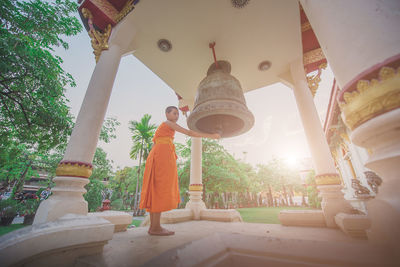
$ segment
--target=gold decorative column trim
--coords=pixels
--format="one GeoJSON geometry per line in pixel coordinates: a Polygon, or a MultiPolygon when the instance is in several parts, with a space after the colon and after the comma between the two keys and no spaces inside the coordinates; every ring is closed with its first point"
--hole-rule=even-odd
{"type": "Polygon", "coordinates": [[[75,177],[88,178],[91,176],[92,172],[93,169],[92,164],[83,162],[75,161],[61,161],[58,166],[56,170],[56,175],[59,176],[68,176],[75,177]]]}
{"type": "Polygon", "coordinates": [[[326,173],[328,174],[324,174],[316,175],[315,178],[317,186],[320,185],[340,185],[341,183],[341,181],[339,175],[336,173],[326,173]]]}
{"type": "Polygon", "coordinates": [[[134,8],[133,0],[128,0],[122,9],[117,15],[115,18],[116,23],[120,22],[123,18],[131,12],[134,8]]]}
{"type": "Polygon", "coordinates": [[[109,50],[108,41],[111,34],[111,26],[109,23],[105,30],[104,33],[102,33],[96,30],[93,30],[89,31],[89,35],[91,38],[91,42],[93,50],[93,54],[95,55],[96,62],[98,62],[100,56],[102,51],[105,50],[109,50]]]}
{"type": "Polygon", "coordinates": [[[324,69],[327,67],[327,63],[323,63],[318,67],[318,71],[317,74],[309,76],[306,76],[308,85],[312,94],[313,98],[314,97],[317,91],[321,79],[320,77],[322,73],[322,69],[324,69]]]}
{"type": "Polygon", "coordinates": [[[343,143],[342,141],[341,145],[340,145],[344,152],[343,159],[346,160],[347,163],[350,169],[353,179],[357,179],[357,177],[355,169],[351,160],[351,153],[350,153],[348,145],[345,142],[343,138],[343,143]]]}
{"type": "Polygon", "coordinates": [[[201,184],[190,184],[189,187],[189,191],[203,191],[203,185],[201,184]]]}
{"type": "Polygon", "coordinates": [[[315,49],[305,53],[303,56],[303,63],[305,66],[313,63],[318,62],[324,59],[325,59],[325,57],[321,48],[316,48],[318,49],[315,49]]]}
{"type": "Polygon", "coordinates": [[[309,30],[312,29],[310,22],[306,21],[308,22],[306,22],[301,25],[301,32],[304,32],[309,30]]]}
{"type": "Polygon", "coordinates": [[[82,13],[84,17],[88,19],[88,22],[90,30],[89,29],[88,33],[91,39],[91,44],[93,49],[93,53],[95,56],[96,62],[98,62],[100,56],[102,51],[105,50],[109,50],[108,41],[111,34],[111,28],[112,30],[111,24],[108,24],[105,29],[103,33],[95,29],[94,30],[93,24],[93,20],[92,22],[93,17],[92,13],[86,8],[82,8],[82,13]]]}
{"type": "Polygon", "coordinates": [[[364,80],[359,80],[357,83],[356,90],[349,92],[345,92],[343,96],[344,101],[339,102],[339,106],[342,112],[342,116],[343,120],[348,127],[353,130],[365,122],[377,116],[389,111],[400,107],[400,67],[396,70],[393,68],[384,66],[379,70],[378,79],[364,80]]]}

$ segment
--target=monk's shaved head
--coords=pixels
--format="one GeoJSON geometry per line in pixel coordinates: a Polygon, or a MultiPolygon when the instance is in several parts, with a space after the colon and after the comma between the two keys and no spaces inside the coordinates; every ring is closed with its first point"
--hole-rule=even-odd
{"type": "Polygon", "coordinates": [[[178,108],[174,106],[168,106],[165,111],[166,113],[170,113],[173,109],[174,111],[174,109],[178,111],[178,108]]]}

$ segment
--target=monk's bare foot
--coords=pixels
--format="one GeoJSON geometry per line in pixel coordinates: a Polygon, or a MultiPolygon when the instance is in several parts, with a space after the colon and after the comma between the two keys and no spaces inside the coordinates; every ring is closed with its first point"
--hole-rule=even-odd
{"type": "Polygon", "coordinates": [[[150,229],[148,230],[148,234],[150,235],[165,236],[174,235],[175,232],[174,231],[170,231],[166,229],[161,227],[160,229],[150,229]]]}

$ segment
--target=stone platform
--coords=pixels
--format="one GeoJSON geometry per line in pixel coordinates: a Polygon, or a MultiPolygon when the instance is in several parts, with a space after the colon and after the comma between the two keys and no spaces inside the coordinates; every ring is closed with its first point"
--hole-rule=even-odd
{"type": "MultiPolygon", "coordinates": [[[[212,256],[217,246],[221,250],[221,244],[225,244],[223,251],[239,251],[242,244],[245,251],[258,255],[276,256],[277,251],[281,252],[281,261],[291,257],[297,253],[297,258],[312,260],[305,265],[295,265],[299,266],[379,266],[381,262],[390,267],[392,259],[388,251],[380,247],[371,246],[367,240],[353,239],[337,229],[306,227],[288,227],[277,224],[263,224],[236,222],[188,221],[179,223],[165,225],[165,227],[176,232],[174,236],[151,236],[147,234],[148,227],[137,227],[122,233],[115,233],[112,240],[105,245],[102,256],[90,256],[79,259],[76,266],[141,266],[145,264],[149,266],[226,266],[224,265],[208,265],[202,261],[201,257],[212,256]],[[190,262],[182,262],[182,256],[179,263],[172,259],[178,260],[179,251],[185,255],[191,255],[185,259],[194,259],[190,262]],[[344,259],[344,262],[339,260],[333,261],[335,259],[344,259]],[[215,243],[215,237],[220,243],[215,243]],[[340,251],[339,255],[334,251],[340,251]],[[169,262],[164,261],[169,258],[169,262]],[[264,244],[261,248],[260,243],[264,244]]],[[[257,264],[253,266],[266,266],[257,264]]],[[[284,266],[282,265],[270,265],[274,266],[284,266]]]]}

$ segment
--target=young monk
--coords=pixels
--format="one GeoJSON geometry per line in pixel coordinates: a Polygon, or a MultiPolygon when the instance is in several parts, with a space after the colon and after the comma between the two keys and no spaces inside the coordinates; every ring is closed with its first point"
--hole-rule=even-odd
{"type": "Polygon", "coordinates": [[[145,209],[150,213],[150,226],[148,232],[151,235],[165,236],[174,234],[174,232],[161,227],[160,222],[161,212],[177,208],[180,199],[176,160],[177,158],[173,141],[175,131],[194,137],[201,137],[219,139],[220,134],[212,134],[202,133],[186,129],[180,126],[176,123],[179,117],[179,112],[177,108],[173,106],[168,106],[165,112],[167,120],[160,125],[156,131],[153,140],[154,145],[148,156],[144,172],[143,183],[141,195],[140,208],[145,209]]]}

